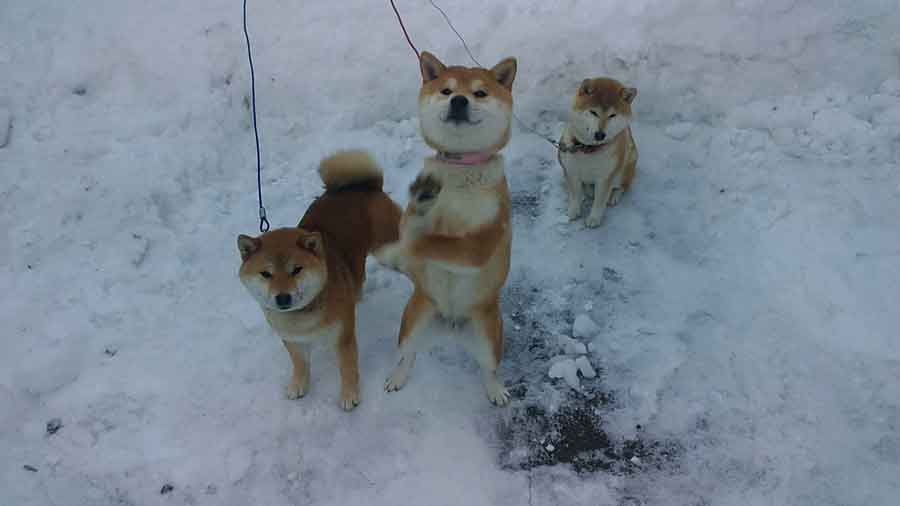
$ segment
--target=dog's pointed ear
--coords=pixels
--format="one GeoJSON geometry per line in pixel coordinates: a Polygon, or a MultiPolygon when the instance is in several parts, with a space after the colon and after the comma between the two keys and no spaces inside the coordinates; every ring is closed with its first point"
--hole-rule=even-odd
{"type": "Polygon", "coordinates": [[[241,255],[242,260],[247,260],[254,253],[258,250],[261,245],[260,239],[248,236],[243,234],[238,236],[237,241],[238,248],[241,255]]]}
{"type": "Polygon", "coordinates": [[[589,78],[582,81],[577,94],[584,95],[588,95],[592,94],[593,90],[592,86],[592,82],[589,78]]]}
{"type": "Polygon", "coordinates": [[[298,246],[309,251],[315,255],[321,257],[324,252],[321,233],[317,232],[309,232],[303,231],[298,241],[298,246]]]}
{"type": "Polygon", "coordinates": [[[637,89],[632,87],[628,87],[623,89],[621,93],[622,98],[626,103],[631,104],[636,96],[637,94],[637,89]]]}
{"type": "Polygon", "coordinates": [[[511,90],[517,71],[517,60],[511,57],[503,60],[493,67],[490,71],[495,77],[499,84],[510,90],[511,90]]]}
{"type": "Polygon", "coordinates": [[[438,78],[440,74],[446,70],[446,67],[436,56],[424,50],[421,54],[419,59],[423,82],[426,83],[438,78]]]}

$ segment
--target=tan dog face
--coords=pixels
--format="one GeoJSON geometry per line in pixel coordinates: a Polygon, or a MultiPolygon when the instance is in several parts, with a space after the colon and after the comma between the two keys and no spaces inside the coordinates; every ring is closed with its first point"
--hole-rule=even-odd
{"type": "Polygon", "coordinates": [[[258,238],[240,235],[237,242],[242,259],[239,275],[242,283],[264,309],[279,311],[289,311],[302,309],[318,296],[327,283],[327,270],[321,234],[317,232],[308,232],[298,228],[282,228],[264,234],[258,238]]]}
{"type": "Polygon", "coordinates": [[[604,78],[584,80],[579,88],[575,98],[570,116],[571,131],[579,142],[586,145],[600,145],[612,140],[622,131],[629,126],[632,119],[631,104],[638,93],[635,88],[627,88],[616,80],[604,78]]]}
{"type": "Polygon", "coordinates": [[[514,58],[506,58],[490,70],[457,66],[447,67],[429,52],[422,52],[420,61],[423,83],[418,100],[420,128],[426,143],[438,151],[448,153],[497,152],[509,141],[512,107],[513,103],[511,89],[516,74],[517,64],[514,58]]]}

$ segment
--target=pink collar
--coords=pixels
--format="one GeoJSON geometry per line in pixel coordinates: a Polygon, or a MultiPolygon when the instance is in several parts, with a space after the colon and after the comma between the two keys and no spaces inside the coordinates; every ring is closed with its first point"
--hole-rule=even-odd
{"type": "Polygon", "coordinates": [[[486,163],[494,156],[494,152],[451,153],[438,152],[437,159],[443,162],[451,165],[472,166],[481,165],[486,163]]]}

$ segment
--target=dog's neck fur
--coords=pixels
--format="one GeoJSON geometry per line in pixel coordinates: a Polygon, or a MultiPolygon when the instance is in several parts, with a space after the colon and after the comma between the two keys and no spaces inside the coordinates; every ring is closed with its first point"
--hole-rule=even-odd
{"type": "Polygon", "coordinates": [[[435,175],[446,187],[457,189],[473,189],[494,186],[504,178],[504,164],[502,155],[496,154],[486,158],[481,164],[459,164],[443,159],[441,155],[426,158],[423,173],[435,175]]]}

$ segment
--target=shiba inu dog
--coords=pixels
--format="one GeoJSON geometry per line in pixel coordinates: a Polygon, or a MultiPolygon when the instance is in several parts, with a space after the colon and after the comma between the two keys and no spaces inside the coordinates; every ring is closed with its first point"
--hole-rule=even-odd
{"type": "Polygon", "coordinates": [[[365,277],[365,261],[368,253],[388,243],[397,241],[401,209],[382,190],[382,172],[365,152],[341,152],[321,162],[319,172],[326,191],[312,203],[296,228],[277,229],[255,238],[241,234],[237,241],[242,260],[239,275],[242,283],[258,302],[270,326],[282,340],[293,362],[293,377],[287,388],[287,398],[294,399],[302,397],[308,392],[310,372],[310,345],[321,342],[336,346],[340,376],[340,406],[347,411],[353,409],[360,400],[355,318],[356,305],[365,277]]]}
{"type": "Polygon", "coordinates": [[[507,58],[491,69],[447,67],[431,54],[423,51],[420,60],[423,82],[418,101],[420,126],[425,142],[438,152],[425,160],[424,168],[412,186],[410,202],[401,220],[399,242],[382,249],[376,255],[382,262],[406,272],[414,283],[414,291],[405,309],[399,334],[399,363],[386,381],[385,387],[390,393],[403,387],[430,327],[434,324],[456,337],[481,366],[488,398],[496,405],[508,404],[509,394],[496,375],[503,349],[502,321],[498,297],[509,272],[511,239],[510,202],[502,158],[498,153],[509,141],[513,100],[511,90],[516,73],[516,59],[507,58]]]}
{"type": "Polygon", "coordinates": [[[583,185],[594,185],[593,204],[585,222],[588,227],[597,227],[601,223],[606,207],[616,205],[624,192],[628,189],[634,177],[638,153],[629,125],[632,119],[631,105],[638,92],[635,88],[626,87],[616,80],[604,78],[583,80],[574,99],[567,126],[562,133],[558,158],[563,171],[569,193],[568,216],[570,220],[575,220],[580,216],[584,193],[583,185]]]}

